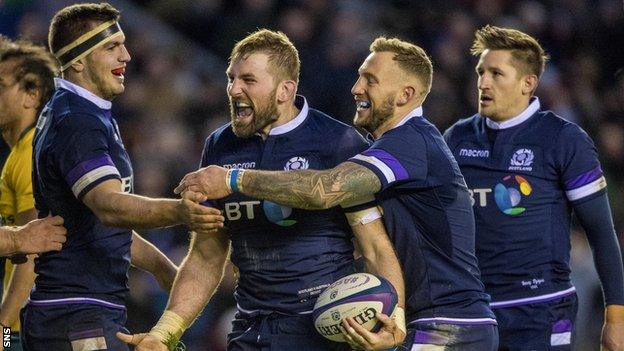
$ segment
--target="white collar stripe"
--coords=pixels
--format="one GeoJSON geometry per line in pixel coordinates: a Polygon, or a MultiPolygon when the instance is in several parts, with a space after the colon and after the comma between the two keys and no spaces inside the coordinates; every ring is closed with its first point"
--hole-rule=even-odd
{"type": "Polygon", "coordinates": [[[408,113],[395,127],[395,128],[401,126],[411,119],[411,118],[418,117],[422,117],[423,115],[423,110],[422,106],[420,106],[416,108],[408,113]]]}
{"type": "Polygon", "coordinates": [[[54,78],[55,88],[62,88],[82,97],[88,100],[96,105],[100,108],[106,110],[110,110],[113,104],[109,101],[101,98],[97,96],[88,90],[78,85],[64,79],[60,78],[54,78]]]}
{"type": "Polygon", "coordinates": [[[295,118],[288,122],[284,124],[274,128],[270,130],[269,135],[280,135],[284,134],[293,130],[303,123],[307,117],[309,111],[309,107],[306,99],[302,96],[298,95],[295,99],[299,98],[303,99],[303,106],[300,111],[300,112],[295,118]]]}
{"type": "Polygon", "coordinates": [[[541,105],[538,97],[534,97],[528,107],[522,112],[518,115],[508,120],[501,122],[496,122],[486,117],[486,123],[489,128],[494,129],[505,129],[513,127],[518,125],[526,121],[531,117],[540,109],[541,105]]]}

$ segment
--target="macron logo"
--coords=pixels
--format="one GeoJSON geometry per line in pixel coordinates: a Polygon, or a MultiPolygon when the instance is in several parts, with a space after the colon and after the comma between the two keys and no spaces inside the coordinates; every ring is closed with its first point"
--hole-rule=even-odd
{"type": "Polygon", "coordinates": [[[484,158],[488,158],[489,156],[489,150],[470,149],[466,149],[462,148],[459,152],[459,156],[470,157],[484,158]]]}

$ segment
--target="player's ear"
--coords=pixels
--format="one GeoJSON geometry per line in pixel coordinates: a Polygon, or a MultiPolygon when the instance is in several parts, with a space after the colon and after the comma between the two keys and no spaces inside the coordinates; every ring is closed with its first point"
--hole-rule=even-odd
{"type": "Polygon", "coordinates": [[[277,98],[279,102],[283,102],[288,101],[294,99],[297,89],[297,83],[291,80],[286,80],[284,81],[283,81],[279,84],[277,94],[277,98]]]}
{"type": "Polygon", "coordinates": [[[410,102],[416,97],[417,93],[416,88],[410,85],[406,85],[402,90],[400,95],[397,100],[397,105],[401,106],[406,104],[410,102]]]}
{"type": "Polygon", "coordinates": [[[41,90],[38,86],[38,80],[35,74],[30,73],[25,75],[22,79],[24,85],[24,89],[25,93],[22,103],[24,108],[38,108],[41,102],[41,90]]]}
{"type": "Polygon", "coordinates": [[[76,73],[79,73],[83,71],[85,67],[85,66],[84,62],[85,58],[78,60],[70,65],[72,66],[69,66],[69,69],[73,69],[76,73]]]}
{"type": "Polygon", "coordinates": [[[530,74],[532,75],[527,75],[523,77],[523,81],[522,92],[525,95],[532,95],[533,93],[536,89],[539,82],[538,78],[536,75],[530,74]]]}

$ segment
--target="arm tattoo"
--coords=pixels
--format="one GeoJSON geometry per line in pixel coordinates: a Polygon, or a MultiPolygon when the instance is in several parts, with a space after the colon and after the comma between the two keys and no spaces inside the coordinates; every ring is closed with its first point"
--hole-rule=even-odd
{"type": "Polygon", "coordinates": [[[381,189],[381,183],[375,174],[365,167],[351,162],[344,162],[332,169],[320,171],[314,170],[308,170],[281,172],[269,171],[246,171],[243,178],[243,193],[252,197],[271,201],[291,207],[305,209],[327,209],[341,204],[345,205],[358,202],[363,199],[368,199],[381,189]]]}

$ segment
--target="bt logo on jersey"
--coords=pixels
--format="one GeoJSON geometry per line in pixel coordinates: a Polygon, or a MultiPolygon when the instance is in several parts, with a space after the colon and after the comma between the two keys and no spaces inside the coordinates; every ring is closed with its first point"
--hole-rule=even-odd
{"type": "Polygon", "coordinates": [[[520,207],[519,205],[523,197],[529,196],[534,191],[530,184],[524,177],[516,175],[508,175],[503,178],[503,182],[498,184],[493,188],[481,188],[469,189],[471,195],[473,200],[473,205],[477,205],[480,207],[487,207],[489,194],[494,193],[494,199],[498,209],[506,215],[516,216],[526,211],[526,207],[520,207]]]}
{"type": "Polygon", "coordinates": [[[503,183],[499,183],[494,187],[494,192],[495,201],[500,211],[508,215],[515,216],[523,213],[527,208],[519,206],[522,198],[522,195],[529,196],[533,190],[529,182],[523,177],[516,175],[515,176],[509,175],[503,178],[503,183]]]}
{"type": "Polygon", "coordinates": [[[265,215],[270,222],[286,227],[291,226],[297,223],[296,221],[291,219],[287,219],[292,213],[292,208],[284,206],[268,201],[264,201],[263,208],[265,215]]]}
{"type": "MultiPolygon", "coordinates": [[[[224,203],[224,212],[227,220],[232,221],[239,220],[243,218],[251,220],[255,219],[255,208],[262,203],[256,200],[252,200],[248,201],[234,202],[224,203]]],[[[297,223],[297,221],[292,219],[287,219],[292,213],[292,208],[279,205],[269,201],[265,201],[261,204],[266,217],[270,222],[284,227],[288,227],[297,223]]]]}

